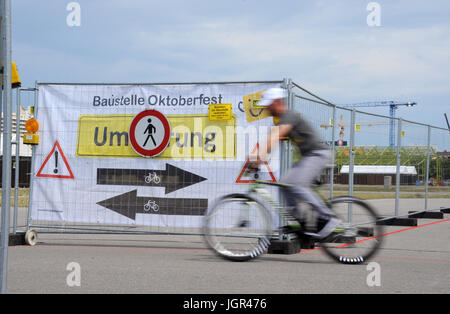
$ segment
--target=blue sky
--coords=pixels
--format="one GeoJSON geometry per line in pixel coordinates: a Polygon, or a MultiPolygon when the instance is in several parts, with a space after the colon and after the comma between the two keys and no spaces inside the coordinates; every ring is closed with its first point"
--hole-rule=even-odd
{"type": "MultiPolygon", "coordinates": [[[[79,0],[81,11],[81,27],[69,27],[66,23],[68,0],[14,0],[12,4],[13,38],[13,59],[18,64],[23,87],[34,86],[34,81],[57,82],[163,82],[273,80],[288,78],[326,99],[339,104],[383,100],[416,101],[419,105],[411,109],[405,108],[397,110],[397,116],[446,128],[443,112],[450,113],[450,2],[445,0],[421,1],[377,1],[381,7],[381,26],[369,27],[366,22],[368,1],[355,0],[339,1],[328,0],[302,1],[230,0],[226,1],[186,0],[148,1],[140,0],[79,0]]],[[[388,108],[373,108],[372,112],[388,115],[388,108]]]]}

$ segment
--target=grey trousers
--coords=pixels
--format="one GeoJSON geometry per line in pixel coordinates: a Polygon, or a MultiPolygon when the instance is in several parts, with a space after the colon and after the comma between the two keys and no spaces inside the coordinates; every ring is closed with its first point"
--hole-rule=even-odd
{"type": "Polygon", "coordinates": [[[293,216],[298,219],[302,218],[297,205],[297,201],[301,200],[310,204],[319,214],[319,218],[327,218],[332,213],[324,203],[323,200],[309,187],[326,167],[330,159],[330,154],[328,150],[313,151],[310,155],[305,156],[291,168],[287,172],[279,181],[293,186],[290,188],[282,189],[284,195],[288,206],[293,208],[293,216]]]}

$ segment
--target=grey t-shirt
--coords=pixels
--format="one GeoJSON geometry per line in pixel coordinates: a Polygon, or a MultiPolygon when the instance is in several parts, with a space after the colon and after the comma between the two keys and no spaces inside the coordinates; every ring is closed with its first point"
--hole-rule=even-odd
{"type": "Polygon", "coordinates": [[[325,144],[321,143],[316,134],[312,128],[304,119],[300,117],[300,114],[292,110],[288,110],[283,114],[281,116],[278,125],[292,125],[292,128],[288,136],[291,140],[293,144],[297,146],[303,156],[307,155],[316,150],[326,150],[327,148],[325,144]]]}

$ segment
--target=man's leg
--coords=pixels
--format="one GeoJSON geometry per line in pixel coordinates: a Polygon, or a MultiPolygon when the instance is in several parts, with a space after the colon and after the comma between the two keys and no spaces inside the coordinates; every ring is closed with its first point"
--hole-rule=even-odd
{"type": "Polygon", "coordinates": [[[310,188],[311,185],[317,177],[327,165],[329,160],[329,155],[328,151],[319,151],[316,155],[306,156],[292,168],[281,178],[280,182],[292,185],[291,188],[283,190],[286,196],[286,200],[289,206],[295,206],[297,199],[311,204],[318,213],[322,216],[328,216],[332,213],[323,202],[321,198],[310,188]]]}
{"type": "MultiPolygon", "coordinates": [[[[296,206],[297,200],[301,200],[310,204],[319,214],[319,219],[326,221],[330,221],[330,218],[333,214],[328,208],[322,200],[310,187],[312,183],[327,165],[329,161],[329,155],[328,151],[317,151],[314,155],[302,157],[304,158],[292,168],[288,170],[286,174],[280,181],[284,183],[292,185],[292,187],[287,189],[283,189],[287,204],[294,209],[293,216],[299,220],[301,219],[301,215],[296,206]]],[[[320,237],[327,236],[329,230],[325,229],[320,235],[320,237]]],[[[335,222],[328,227],[334,229],[333,225],[335,222]]]]}

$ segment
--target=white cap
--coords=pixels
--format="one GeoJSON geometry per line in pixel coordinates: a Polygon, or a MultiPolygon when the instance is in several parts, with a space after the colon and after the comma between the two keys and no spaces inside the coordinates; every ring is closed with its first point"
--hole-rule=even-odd
{"type": "Polygon", "coordinates": [[[287,93],[285,89],[281,88],[270,88],[263,92],[261,96],[261,98],[256,105],[257,106],[266,107],[271,105],[273,101],[277,99],[281,99],[287,97],[287,93]]]}

